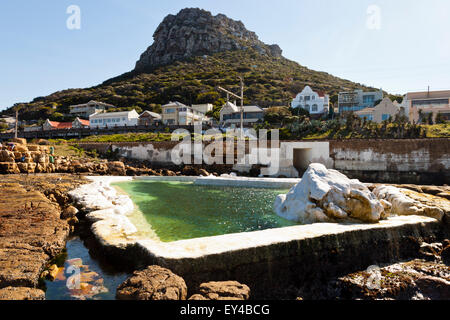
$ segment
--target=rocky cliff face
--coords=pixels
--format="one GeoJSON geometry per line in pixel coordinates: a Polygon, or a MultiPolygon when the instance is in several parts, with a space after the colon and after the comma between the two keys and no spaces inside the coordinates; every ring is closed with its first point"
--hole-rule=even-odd
{"type": "Polygon", "coordinates": [[[183,9],[176,15],[168,15],[159,26],[153,35],[154,39],[154,43],[141,55],[140,59],[136,64],[136,70],[139,71],[157,66],[169,64],[173,62],[195,56],[207,55],[219,52],[235,50],[243,50],[251,48],[257,50],[260,54],[277,57],[281,57],[282,51],[278,45],[267,45],[260,41],[255,33],[247,30],[242,22],[230,19],[222,14],[214,16],[209,12],[201,9],[183,9]]]}

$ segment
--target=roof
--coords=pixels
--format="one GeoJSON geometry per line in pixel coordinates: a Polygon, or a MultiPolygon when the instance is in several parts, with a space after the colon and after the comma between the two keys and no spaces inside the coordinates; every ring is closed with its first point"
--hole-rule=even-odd
{"type": "Polygon", "coordinates": [[[261,107],[255,106],[244,106],[244,112],[263,112],[263,109],[259,108],[261,107]]]}
{"type": "Polygon", "coordinates": [[[135,110],[131,110],[131,111],[118,112],[114,112],[104,113],[105,112],[96,113],[90,116],[89,118],[101,118],[108,117],[106,118],[113,117],[120,117],[129,116],[131,112],[132,113],[135,113],[138,117],[139,115],[135,110]]]}
{"type": "Polygon", "coordinates": [[[145,115],[145,114],[149,115],[154,118],[160,119],[163,117],[159,114],[154,112],[149,111],[145,111],[139,116],[141,117],[145,115]]]}
{"type": "Polygon", "coordinates": [[[78,120],[81,124],[85,126],[89,126],[90,125],[90,121],[88,120],[86,120],[78,118],[75,120],[78,120]]]}
{"type": "Polygon", "coordinates": [[[53,128],[58,129],[68,129],[72,128],[72,122],[64,122],[48,121],[48,122],[53,128]]]}
{"type": "Polygon", "coordinates": [[[433,91],[427,92],[429,91],[419,92],[413,92],[407,93],[407,98],[408,100],[419,99],[430,99],[449,98],[450,96],[450,90],[446,90],[442,91],[433,91]]]}
{"type": "Polygon", "coordinates": [[[167,104],[162,106],[162,108],[169,107],[177,106],[178,107],[188,107],[182,103],[176,101],[174,102],[170,102],[167,104]]]}
{"type": "Polygon", "coordinates": [[[92,100],[87,103],[75,105],[70,106],[70,108],[73,108],[87,106],[92,104],[108,107],[114,107],[113,105],[101,102],[97,102],[97,101],[92,100]]]}

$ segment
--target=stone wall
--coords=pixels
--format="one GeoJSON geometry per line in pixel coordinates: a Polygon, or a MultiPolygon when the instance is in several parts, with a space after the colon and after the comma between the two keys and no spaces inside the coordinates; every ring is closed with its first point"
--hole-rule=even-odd
{"type": "MultiPolygon", "coordinates": [[[[296,177],[303,174],[302,170],[306,168],[310,163],[317,162],[340,171],[352,178],[357,178],[364,182],[403,183],[444,185],[450,181],[450,139],[435,139],[395,140],[367,140],[293,141],[281,142],[279,149],[280,157],[280,169],[277,176],[296,177]]],[[[148,161],[156,165],[173,165],[171,158],[171,150],[178,144],[175,142],[150,142],[146,143],[136,143],[80,144],[81,147],[87,150],[96,149],[103,153],[109,150],[116,151],[118,155],[125,158],[148,161]]],[[[244,173],[251,171],[252,165],[235,165],[234,170],[244,173]]],[[[247,158],[253,153],[263,152],[267,153],[265,149],[256,150],[246,147],[247,158]]]]}
{"type": "Polygon", "coordinates": [[[450,139],[418,139],[416,140],[360,140],[338,141],[330,141],[330,156],[333,160],[333,167],[353,178],[357,178],[369,182],[431,184],[441,185],[446,184],[450,181],[450,139]]]}

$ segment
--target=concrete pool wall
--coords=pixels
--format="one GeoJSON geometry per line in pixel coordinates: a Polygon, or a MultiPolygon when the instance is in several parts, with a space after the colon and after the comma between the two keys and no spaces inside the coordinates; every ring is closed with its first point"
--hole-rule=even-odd
{"type": "MultiPolygon", "coordinates": [[[[101,246],[103,253],[114,261],[139,268],[154,264],[166,267],[184,278],[189,287],[195,287],[202,282],[228,280],[236,280],[251,286],[253,298],[266,298],[283,296],[290,286],[299,286],[330,277],[365,269],[370,266],[413,258],[417,253],[420,239],[434,241],[448,237],[449,233],[448,227],[434,219],[415,216],[390,217],[389,219],[376,224],[322,224],[302,225],[284,228],[179,241],[167,243],[138,237],[120,231],[117,225],[111,225],[115,229],[108,233],[107,216],[101,229],[94,226],[102,220],[93,223],[93,232],[101,246]]],[[[186,177],[181,180],[205,183],[251,184],[248,179],[228,178],[204,178],[186,177]]],[[[180,181],[179,177],[151,177],[142,179],[147,180],[180,181]]],[[[93,178],[94,182],[103,181],[105,185],[118,180],[110,178],[93,178]]],[[[270,179],[263,179],[260,184],[270,185],[270,179]]],[[[281,183],[295,183],[295,181],[285,181],[281,183]]],[[[94,210],[91,215],[97,215],[94,210]]]]}

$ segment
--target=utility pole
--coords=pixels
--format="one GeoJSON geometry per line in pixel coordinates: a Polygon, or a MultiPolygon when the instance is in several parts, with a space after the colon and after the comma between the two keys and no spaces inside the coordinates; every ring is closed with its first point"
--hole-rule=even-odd
{"type": "Polygon", "coordinates": [[[244,82],[242,77],[241,76],[237,77],[239,78],[241,87],[241,117],[240,122],[241,126],[241,130],[240,137],[241,135],[241,140],[243,140],[243,132],[244,114],[244,82]]]}
{"type": "Polygon", "coordinates": [[[19,109],[17,106],[15,109],[15,137],[17,140],[18,136],[18,113],[19,109]]]}
{"type": "Polygon", "coordinates": [[[229,97],[230,95],[240,100],[241,100],[241,106],[240,111],[241,115],[240,119],[241,129],[240,137],[242,141],[243,139],[243,133],[244,113],[244,81],[242,77],[240,76],[239,76],[241,91],[241,95],[239,96],[219,86],[218,89],[226,93],[227,93],[227,102],[229,101],[229,97]]]}

